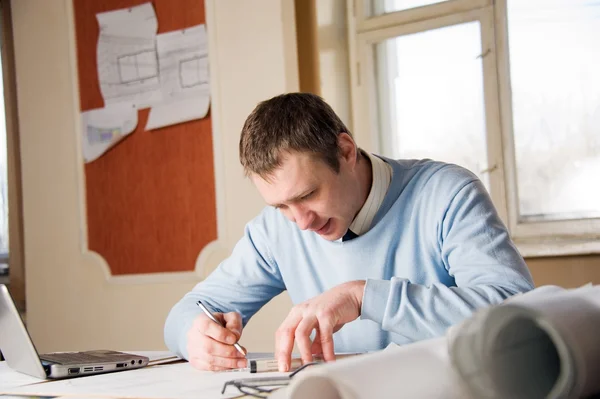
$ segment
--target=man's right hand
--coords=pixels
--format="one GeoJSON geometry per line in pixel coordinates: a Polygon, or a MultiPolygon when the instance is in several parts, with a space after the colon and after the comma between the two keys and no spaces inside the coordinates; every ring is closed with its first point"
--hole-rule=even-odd
{"type": "Polygon", "coordinates": [[[188,357],[191,364],[196,368],[201,370],[220,371],[230,369],[246,367],[247,362],[244,356],[232,345],[240,339],[242,330],[242,322],[241,315],[235,311],[228,313],[214,313],[214,317],[226,326],[223,328],[203,314],[197,316],[187,334],[187,343],[188,357]]]}

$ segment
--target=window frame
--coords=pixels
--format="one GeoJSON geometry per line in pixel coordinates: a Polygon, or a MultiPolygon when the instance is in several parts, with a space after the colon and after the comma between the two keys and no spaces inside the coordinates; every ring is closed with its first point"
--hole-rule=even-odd
{"type": "Polygon", "coordinates": [[[522,253],[532,256],[572,255],[600,253],[600,218],[590,218],[578,220],[562,220],[539,222],[527,222],[519,219],[517,169],[515,153],[512,108],[512,96],[510,78],[510,66],[507,15],[507,0],[496,0],[495,4],[497,47],[499,55],[498,60],[498,74],[504,151],[509,162],[506,162],[508,222],[511,233],[522,253]]]}
{"type": "Polygon", "coordinates": [[[25,258],[23,244],[22,193],[21,180],[20,144],[18,120],[15,63],[11,6],[10,2],[6,0],[0,0],[0,51],[2,51],[2,71],[4,82],[4,92],[7,144],[8,194],[9,220],[9,251],[8,256],[9,270],[8,287],[19,311],[24,313],[26,309],[25,280],[25,258]]]}
{"type": "Polygon", "coordinates": [[[347,0],[350,73],[353,130],[357,140],[365,150],[379,153],[385,144],[380,131],[379,121],[382,114],[384,121],[390,119],[385,109],[379,109],[374,51],[373,44],[394,37],[479,20],[481,36],[485,118],[488,166],[485,170],[488,174],[490,195],[501,218],[507,226],[514,242],[524,257],[571,255],[600,253],[600,218],[591,218],[578,220],[530,221],[519,219],[519,212],[516,159],[514,148],[510,78],[507,15],[507,0],[450,0],[421,7],[370,17],[371,0],[347,0]]]}

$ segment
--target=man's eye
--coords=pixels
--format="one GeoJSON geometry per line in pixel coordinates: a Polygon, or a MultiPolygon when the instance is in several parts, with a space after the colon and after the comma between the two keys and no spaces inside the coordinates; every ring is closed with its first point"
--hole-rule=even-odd
{"type": "Polygon", "coordinates": [[[314,192],[315,191],[311,192],[302,197],[301,196],[301,200],[305,200],[313,196],[314,192]]]}

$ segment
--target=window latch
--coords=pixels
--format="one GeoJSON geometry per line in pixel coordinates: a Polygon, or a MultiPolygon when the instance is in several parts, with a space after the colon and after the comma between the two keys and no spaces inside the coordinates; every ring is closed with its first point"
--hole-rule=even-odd
{"type": "Polygon", "coordinates": [[[497,166],[499,165],[495,164],[490,167],[487,168],[480,171],[480,174],[486,174],[490,173],[494,171],[499,167],[497,166]]]}
{"type": "Polygon", "coordinates": [[[492,51],[489,49],[488,48],[485,52],[477,56],[476,59],[481,58],[483,59],[484,58],[492,51]]]}

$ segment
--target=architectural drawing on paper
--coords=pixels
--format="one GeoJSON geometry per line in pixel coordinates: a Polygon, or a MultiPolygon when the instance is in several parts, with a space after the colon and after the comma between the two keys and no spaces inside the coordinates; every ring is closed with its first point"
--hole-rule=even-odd
{"type": "Polygon", "coordinates": [[[181,87],[186,88],[190,88],[204,84],[208,84],[208,57],[205,55],[200,55],[192,58],[179,60],[179,78],[181,87]]]}
{"type": "Polygon", "coordinates": [[[117,60],[120,82],[121,84],[137,82],[144,83],[145,80],[158,77],[158,65],[155,51],[149,50],[130,54],[125,54],[118,56],[117,60]]]}
{"type": "Polygon", "coordinates": [[[100,27],[100,34],[97,45],[97,64],[100,87],[105,104],[124,103],[132,104],[138,109],[145,108],[161,101],[162,97],[156,43],[156,36],[158,25],[154,9],[151,3],[146,3],[139,6],[96,14],[97,20],[100,27]]]}
{"type": "Polygon", "coordinates": [[[205,25],[198,25],[193,27],[158,35],[156,39],[162,99],[160,104],[153,105],[147,122],[146,129],[154,129],[174,124],[202,118],[207,115],[210,103],[209,67],[208,58],[208,45],[205,25]]]}

